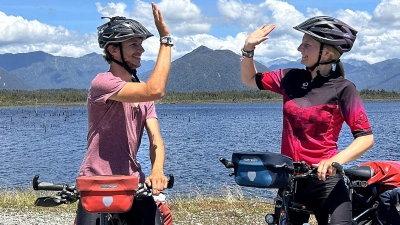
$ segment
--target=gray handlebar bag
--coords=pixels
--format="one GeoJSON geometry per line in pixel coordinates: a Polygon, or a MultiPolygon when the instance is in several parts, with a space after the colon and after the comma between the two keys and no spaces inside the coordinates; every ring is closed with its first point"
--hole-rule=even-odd
{"type": "Polygon", "coordinates": [[[291,158],[278,153],[266,152],[236,152],[232,154],[232,160],[231,160],[234,165],[234,170],[235,180],[238,185],[242,186],[264,188],[282,188],[288,185],[290,172],[289,168],[293,168],[293,161],[291,158]]]}

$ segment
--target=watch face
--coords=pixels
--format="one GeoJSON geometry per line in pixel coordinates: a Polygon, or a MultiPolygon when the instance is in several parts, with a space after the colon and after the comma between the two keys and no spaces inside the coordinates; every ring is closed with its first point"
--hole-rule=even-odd
{"type": "Polygon", "coordinates": [[[161,43],[164,44],[173,45],[173,42],[171,37],[161,37],[160,40],[161,43]]]}

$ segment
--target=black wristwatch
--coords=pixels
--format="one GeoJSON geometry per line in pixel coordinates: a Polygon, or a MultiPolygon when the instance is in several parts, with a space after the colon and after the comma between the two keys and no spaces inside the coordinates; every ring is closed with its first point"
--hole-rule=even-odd
{"type": "Polygon", "coordinates": [[[253,58],[254,54],[254,50],[250,51],[248,51],[243,47],[241,50],[243,58],[244,57],[249,58],[253,58]]]}
{"type": "Polygon", "coordinates": [[[167,46],[171,46],[172,48],[173,44],[174,46],[172,38],[169,36],[162,36],[164,37],[160,37],[160,43],[165,45],[167,46]]]}

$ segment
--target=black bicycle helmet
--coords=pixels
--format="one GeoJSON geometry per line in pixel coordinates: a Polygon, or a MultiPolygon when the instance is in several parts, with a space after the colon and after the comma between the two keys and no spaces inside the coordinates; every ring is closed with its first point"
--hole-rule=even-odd
{"type": "Polygon", "coordinates": [[[357,30],[353,28],[345,23],[337,19],[327,16],[318,16],[311,18],[296,26],[293,28],[311,36],[316,40],[322,43],[334,46],[338,50],[340,54],[350,51],[356,39],[357,30]]]}
{"type": "Polygon", "coordinates": [[[145,39],[154,35],[149,32],[143,25],[138,22],[134,20],[123,17],[115,16],[117,17],[101,17],[104,18],[108,18],[111,20],[98,27],[98,40],[100,48],[105,48],[109,43],[113,43],[122,42],[131,38],[136,37],[141,37],[145,39]]]}

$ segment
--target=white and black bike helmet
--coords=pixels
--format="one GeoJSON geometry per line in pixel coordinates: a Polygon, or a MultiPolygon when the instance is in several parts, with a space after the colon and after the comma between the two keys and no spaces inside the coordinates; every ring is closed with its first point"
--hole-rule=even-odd
{"type": "MultiPolygon", "coordinates": [[[[110,43],[115,43],[122,42],[131,38],[137,37],[141,37],[145,39],[155,35],[152,34],[141,24],[138,21],[117,16],[118,17],[111,17],[109,21],[102,25],[98,27],[98,40],[100,48],[104,48],[110,43]]],[[[101,17],[104,18],[109,18],[107,17],[101,17]]]]}
{"type": "Polygon", "coordinates": [[[311,18],[296,26],[293,28],[311,36],[316,40],[321,43],[318,60],[316,64],[311,67],[307,67],[308,71],[313,71],[316,67],[322,64],[339,63],[341,59],[334,60],[327,62],[320,62],[323,48],[325,44],[333,46],[337,49],[340,54],[350,51],[356,39],[356,35],[358,31],[353,28],[347,24],[335,18],[327,16],[317,16],[311,18]]]}
{"type": "Polygon", "coordinates": [[[327,16],[318,16],[309,19],[298,25],[293,28],[297,30],[307,34],[311,36],[316,40],[322,43],[334,46],[341,54],[350,51],[356,39],[357,30],[356,30],[347,24],[337,19],[327,16]]]}

